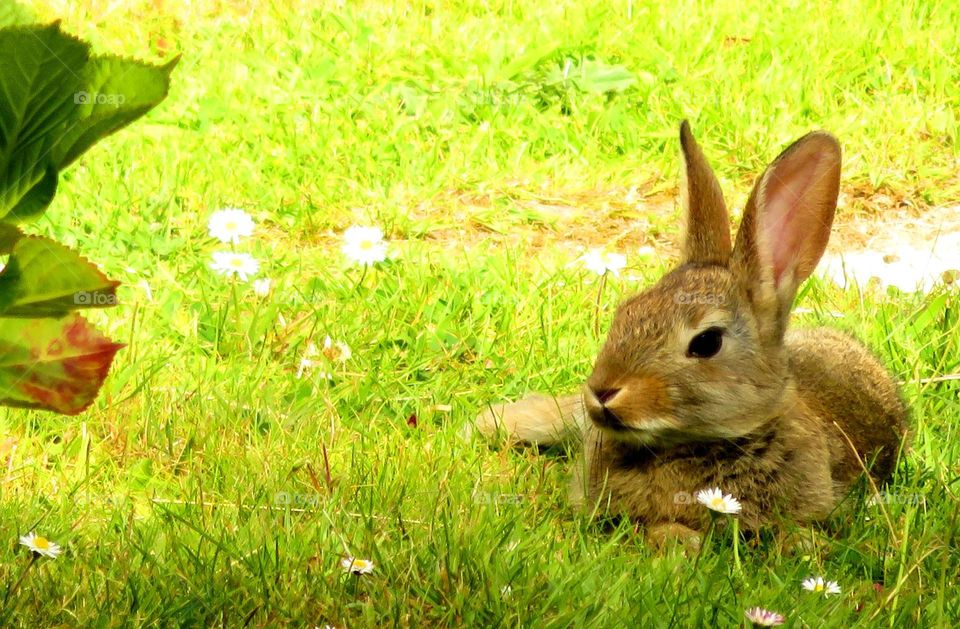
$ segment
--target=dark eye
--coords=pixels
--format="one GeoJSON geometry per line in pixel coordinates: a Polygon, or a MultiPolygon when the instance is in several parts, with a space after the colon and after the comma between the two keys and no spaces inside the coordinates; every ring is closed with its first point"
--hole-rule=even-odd
{"type": "Polygon", "coordinates": [[[687,352],[688,357],[707,358],[715,356],[720,350],[722,346],[723,329],[718,327],[712,327],[700,333],[691,340],[687,352]]]}

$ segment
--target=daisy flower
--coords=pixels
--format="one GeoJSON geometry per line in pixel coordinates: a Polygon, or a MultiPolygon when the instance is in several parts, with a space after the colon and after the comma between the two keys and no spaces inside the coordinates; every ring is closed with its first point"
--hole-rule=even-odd
{"type": "Polygon", "coordinates": [[[345,362],[352,357],[352,352],[347,344],[339,341],[335,342],[328,335],[324,341],[322,352],[328,359],[332,361],[345,362]]]}
{"type": "Polygon", "coordinates": [[[620,271],[624,269],[626,265],[626,257],[621,254],[607,252],[598,248],[591,249],[579,259],[587,270],[591,271],[599,275],[603,275],[609,272],[615,276],[619,276],[620,271]]]}
{"type": "Polygon", "coordinates": [[[374,566],[372,561],[365,559],[360,559],[349,556],[341,559],[340,564],[344,571],[357,575],[360,575],[372,573],[374,566]]]}
{"type": "Polygon", "coordinates": [[[260,297],[264,297],[268,295],[270,291],[271,285],[271,280],[268,278],[261,278],[254,281],[252,285],[253,291],[256,295],[260,297]]]}
{"type": "Polygon", "coordinates": [[[812,592],[821,593],[826,597],[834,594],[838,594],[842,591],[836,581],[825,581],[823,577],[818,576],[816,577],[809,577],[802,582],[802,586],[804,589],[812,592]]]}
{"type": "Polygon", "coordinates": [[[735,514],[740,512],[742,507],[739,501],[731,495],[728,494],[724,495],[719,488],[713,488],[699,491],[696,496],[697,501],[713,511],[726,514],[735,514]]]}
{"type": "Polygon", "coordinates": [[[33,532],[19,538],[20,544],[27,547],[33,552],[51,558],[56,558],[62,551],[60,546],[44,537],[38,536],[33,532]]]}
{"type": "Polygon", "coordinates": [[[784,615],[758,607],[754,607],[745,611],[745,615],[748,621],[752,623],[754,626],[765,627],[782,625],[785,621],[784,615]]]}
{"type": "Polygon", "coordinates": [[[344,243],[341,251],[353,262],[362,265],[369,266],[386,259],[387,245],[383,238],[383,231],[377,227],[352,226],[343,233],[344,243]]]}
{"type": "Polygon", "coordinates": [[[207,224],[207,229],[214,238],[224,243],[240,244],[240,239],[253,234],[253,219],[245,212],[236,208],[229,207],[217,211],[210,215],[210,220],[207,224]]]}
{"type": "Polygon", "coordinates": [[[209,234],[224,243],[239,244],[240,238],[249,236],[253,233],[254,225],[252,218],[242,210],[234,208],[226,208],[215,212],[211,215],[208,225],[209,234]]]}
{"type": "Polygon", "coordinates": [[[210,266],[214,270],[229,277],[234,275],[243,281],[247,281],[251,275],[257,274],[259,267],[259,262],[248,254],[222,251],[212,253],[213,261],[210,266]]]}

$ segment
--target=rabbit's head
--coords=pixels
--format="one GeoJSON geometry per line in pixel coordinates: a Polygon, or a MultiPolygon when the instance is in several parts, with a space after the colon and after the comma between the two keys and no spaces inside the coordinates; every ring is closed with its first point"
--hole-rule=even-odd
{"type": "Polygon", "coordinates": [[[681,190],[687,219],[680,265],[651,288],[622,302],[583,393],[590,420],[611,438],[643,444],[658,445],[737,438],[754,432],[779,413],[790,380],[783,343],[789,312],[799,284],[811,274],[826,247],[838,197],[841,155],[837,140],[825,132],[810,133],[789,146],[760,176],[746,204],[735,245],[731,245],[727,210],[716,178],[685,122],[681,125],[680,138],[685,166],[681,190]]]}

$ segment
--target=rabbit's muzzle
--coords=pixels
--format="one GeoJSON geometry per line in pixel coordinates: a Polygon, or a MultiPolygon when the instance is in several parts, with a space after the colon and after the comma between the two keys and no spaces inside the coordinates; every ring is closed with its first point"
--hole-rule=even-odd
{"type": "Polygon", "coordinates": [[[601,388],[595,389],[587,384],[584,393],[584,401],[588,416],[593,423],[600,428],[613,431],[626,431],[627,427],[619,416],[607,405],[612,404],[622,389],[616,388],[601,388]]]}

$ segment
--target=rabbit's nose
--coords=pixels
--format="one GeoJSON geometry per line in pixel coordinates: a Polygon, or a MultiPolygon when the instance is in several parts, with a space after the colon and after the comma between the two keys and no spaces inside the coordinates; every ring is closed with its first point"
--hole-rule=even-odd
{"type": "Polygon", "coordinates": [[[602,405],[606,404],[618,394],[622,390],[619,388],[603,388],[595,389],[591,386],[591,390],[598,401],[602,405]]]}

